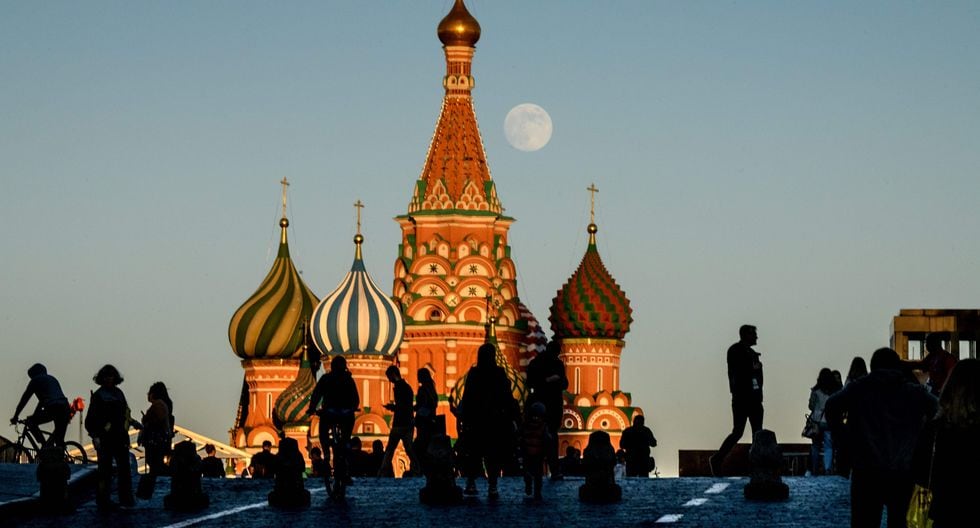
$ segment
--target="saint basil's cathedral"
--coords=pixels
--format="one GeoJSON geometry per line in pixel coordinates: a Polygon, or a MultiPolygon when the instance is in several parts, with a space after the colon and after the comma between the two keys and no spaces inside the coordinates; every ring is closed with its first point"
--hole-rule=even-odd
{"type": "MultiPolygon", "coordinates": [[[[456,436],[452,411],[465,389],[465,374],[476,361],[477,347],[492,338],[497,346],[497,362],[507,371],[516,398],[522,403],[526,397],[525,366],[548,342],[539,322],[519,298],[508,233],[514,219],[504,215],[477,124],[472,97],[474,82],[471,66],[481,27],[461,0],[457,0],[436,31],[446,56],[445,97],[421,174],[414,185],[407,212],[394,218],[401,229],[392,290],[389,296],[369,276],[360,250],[365,241],[358,224],[352,268],[333,292],[321,300],[306,286],[289,256],[285,178],[283,182],[283,212],[278,253],[270,271],[254,293],[236,310],[229,324],[229,341],[245,372],[241,397],[230,437],[233,446],[255,453],[266,439],[276,444],[282,435],[294,438],[303,446],[318,443],[316,417],[305,416],[317,375],[337,353],[344,355],[358,387],[362,406],[356,417],[354,432],[367,447],[376,439],[387,441],[391,413],[382,406],[393,398],[384,371],[394,363],[414,390],[419,368],[430,369],[439,395],[439,414],[446,416],[448,434],[456,436]]],[[[632,318],[628,299],[603,264],[596,246],[597,225],[588,224],[589,244],[581,263],[552,301],[549,320],[569,380],[559,438],[562,452],[568,444],[583,449],[592,430],[606,430],[617,447],[620,434],[642,410],[632,405],[631,397],[619,384],[621,355],[632,318]]]]}

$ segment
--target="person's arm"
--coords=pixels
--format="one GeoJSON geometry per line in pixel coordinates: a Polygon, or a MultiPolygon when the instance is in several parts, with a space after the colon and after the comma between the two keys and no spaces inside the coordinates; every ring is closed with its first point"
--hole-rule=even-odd
{"type": "Polygon", "coordinates": [[[736,385],[738,373],[738,360],[736,351],[736,347],[733,346],[728,349],[727,356],[727,367],[730,392],[734,395],[736,392],[736,385]]]}
{"type": "Polygon", "coordinates": [[[853,383],[843,389],[838,391],[827,400],[824,407],[824,417],[831,429],[837,429],[843,425],[843,414],[847,411],[853,390],[851,389],[856,385],[853,383]]]}
{"type": "Polygon", "coordinates": [[[812,414],[817,404],[817,396],[815,391],[811,389],[810,395],[809,398],[808,407],[812,414]]]}
{"type": "Polygon", "coordinates": [[[28,383],[22,396],[15,409],[15,412],[11,420],[11,424],[16,423],[20,414],[35,391],[34,387],[35,383],[33,379],[28,383]]]}
{"type": "Polygon", "coordinates": [[[313,415],[316,411],[318,405],[323,395],[322,383],[324,382],[322,377],[316,384],[312,392],[310,401],[309,406],[306,412],[307,415],[313,415]]]}

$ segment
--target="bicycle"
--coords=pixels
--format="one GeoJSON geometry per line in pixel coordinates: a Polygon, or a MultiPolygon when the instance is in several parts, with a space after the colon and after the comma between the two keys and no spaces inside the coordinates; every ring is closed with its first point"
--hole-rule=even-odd
{"type": "Polygon", "coordinates": [[[331,486],[327,481],[327,492],[334,501],[344,501],[346,494],[346,489],[349,479],[348,440],[344,434],[341,422],[352,421],[353,415],[353,410],[322,409],[318,412],[321,421],[326,421],[329,426],[326,437],[320,439],[321,443],[326,451],[332,455],[334,481],[331,486]]]}
{"type": "MultiPolygon", "coordinates": [[[[36,438],[27,425],[26,420],[18,420],[15,425],[18,436],[17,441],[6,445],[0,448],[0,463],[11,464],[28,464],[37,462],[39,451],[47,439],[45,435],[50,436],[50,432],[38,429],[43,434],[41,439],[36,438]]],[[[65,461],[70,464],[88,464],[88,459],[87,453],[80,443],[73,441],[66,441],[63,445],[65,461]]]]}

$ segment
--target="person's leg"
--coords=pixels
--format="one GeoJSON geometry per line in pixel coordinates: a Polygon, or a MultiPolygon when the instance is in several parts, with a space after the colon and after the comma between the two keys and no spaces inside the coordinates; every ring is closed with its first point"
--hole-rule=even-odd
{"type": "Polygon", "coordinates": [[[124,506],[131,506],[135,504],[132,491],[132,481],[128,445],[124,444],[114,447],[111,457],[117,465],[117,485],[120,504],[124,506]]]}
{"type": "Polygon", "coordinates": [[[820,462],[820,454],[822,443],[822,439],[819,437],[811,439],[810,454],[810,474],[815,476],[815,475],[819,474],[820,462]]]}
{"type": "Polygon", "coordinates": [[[393,457],[400,437],[397,433],[397,428],[393,427],[390,432],[382,461],[381,467],[378,472],[378,477],[393,476],[393,471],[391,467],[393,457]]]}
{"type": "Polygon", "coordinates": [[[554,478],[561,478],[562,475],[559,458],[559,431],[561,426],[562,416],[561,412],[556,413],[552,412],[547,418],[546,424],[550,437],[546,445],[546,450],[544,455],[547,460],[550,474],[554,478]]]}
{"type": "Polygon", "coordinates": [[[66,404],[57,408],[53,417],[54,421],[54,429],[49,440],[53,445],[63,445],[64,443],[68,424],[71,418],[71,408],[66,404]]]}
{"type": "Polygon", "coordinates": [[[409,469],[408,473],[412,476],[417,476],[421,475],[422,467],[421,461],[415,454],[413,437],[414,427],[410,426],[400,427],[399,432],[404,449],[409,460],[409,469]]]}
{"type": "Polygon", "coordinates": [[[746,421],[749,417],[745,406],[733,399],[732,404],[733,427],[731,432],[725,439],[717,452],[712,457],[712,464],[716,471],[732,449],[743,435],[746,421]]]}
{"type": "Polygon", "coordinates": [[[756,402],[752,402],[748,411],[748,417],[753,435],[763,427],[764,409],[761,401],[756,402]]]}
{"type": "Polygon", "coordinates": [[[108,507],[111,502],[110,495],[111,487],[113,458],[109,450],[106,446],[101,446],[97,451],[97,465],[98,483],[96,493],[96,503],[101,508],[108,507]]]}
{"type": "Polygon", "coordinates": [[[823,440],[823,459],[824,475],[831,475],[832,473],[833,456],[834,452],[833,447],[834,447],[831,433],[829,429],[825,429],[821,432],[823,440]]]}
{"type": "Polygon", "coordinates": [[[855,469],[852,474],[851,483],[851,528],[879,528],[881,521],[881,516],[884,504],[881,487],[884,483],[872,473],[855,469]]]}
{"type": "Polygon", "coordinates": [[[906,525],[906,516],[908,508],[912,495],[914,487],[913,481],[910,477],[903,475],[895,475],[888,479],[888,484],[883,483],[887,494],[884,498],[887,515],[888,528],[904,528],[906,525]]]}

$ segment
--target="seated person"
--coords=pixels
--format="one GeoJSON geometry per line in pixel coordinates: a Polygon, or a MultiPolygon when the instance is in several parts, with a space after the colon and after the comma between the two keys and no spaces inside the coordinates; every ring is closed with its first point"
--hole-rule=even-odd
{"type": "Polygon", "coordinates": [[[201,476],[201,459],[197,453],[197,448],[193,442],[186,440],[174,446],[170,463],[171,477],[171,489],[169,494],[164,497],[164,507],[169,510],[185,512],[197,512],[209,506],[209,496],[202,491],[201,476]]]}
{"type": "Polygon", "coordinates": [[[609,436],[605,431],[593,431],[589,437],[589,442],[584,452],[583,465],[586,481],[579,489],[579,497],[581,501],[595,503],[608,503],[621,501],[622,492],[620,486],[615,483],[614,470],[616,463],[616,455],[609,436]]]}
{"type": "Polygon", "coordinates": [[[305,471],[305,461],[299,450],[298,443],[295,439],[286,437],[281,440],[276,460],[275,484],[273,491],[269,493],[268,498],[269,505],[274,507],[291,509],[308,507],[310,503],[310,492],[305,489],[304,479],[305,471]]]}
{"type": "Polygon", "coordinates": [[[205,447],[206,456],[201,462],[201,471],[203,477],[212,478],[225,478],[225,470],[222,461],[216,457],[216,447],[212,444],[206,444],[205,447]]]}
{"type": "Polygon", "coordinates": [[[308,475],[312,478],[322,479],[329,476],[330,472],[330,468],[328,463],[323,457],[322,450],[318,447],[313,447],[310,451],[311,466],[308,475]]]}

